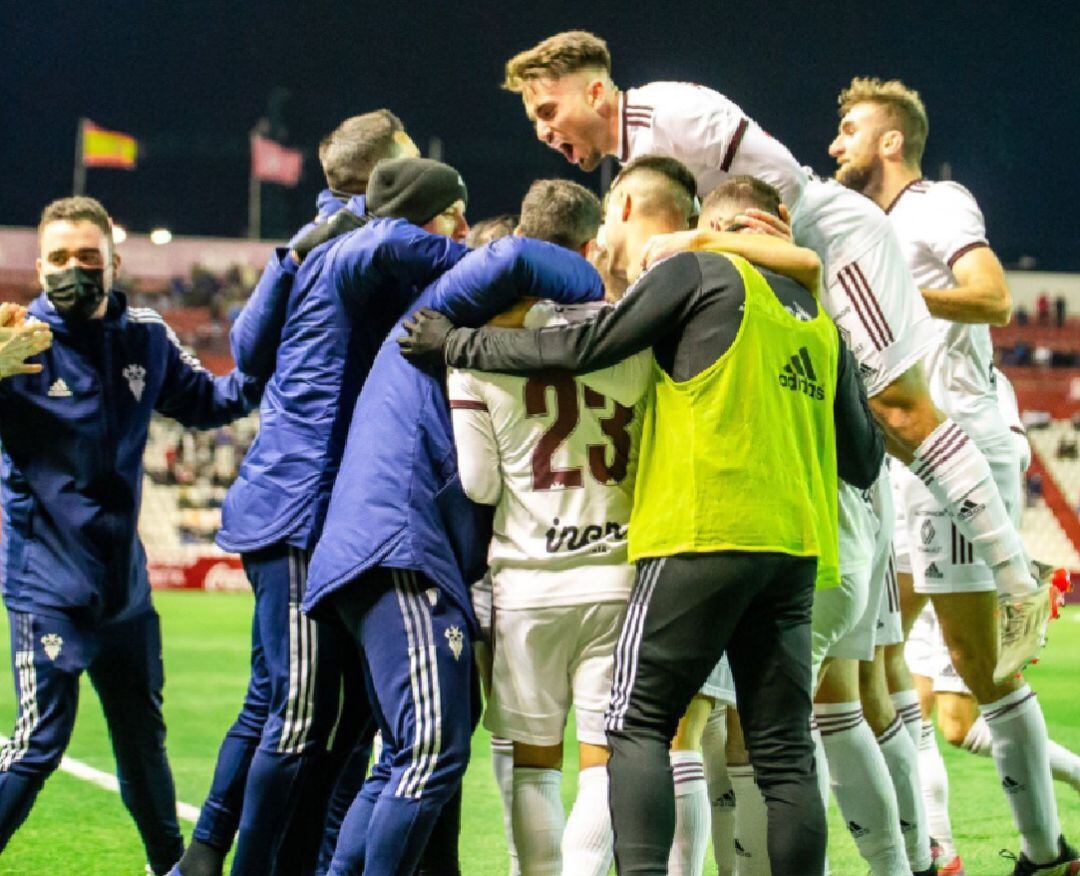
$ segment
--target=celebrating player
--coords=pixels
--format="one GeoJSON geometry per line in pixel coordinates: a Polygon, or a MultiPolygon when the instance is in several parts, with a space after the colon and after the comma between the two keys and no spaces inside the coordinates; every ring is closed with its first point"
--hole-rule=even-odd
{"type": "MultiPolygon", "coordinates": [[[[1022,679],[992,671],[997,604],[993,597],[996,576],[970,532],[930,486],[931,469],[953,465],[969,446],[979,449],[987,461],[1008,515],[998,526],[1017,526],[1020,510],[1020,474],[1016,445],[997,405],[989,325],[1008,323],[1011,301],[1001,265],[987,242],[983,217],[972,195],[958,183],[923,180],[921,162],[928,130],[926,111],[918,94],[897,81],[857,78],[839,97],[841,122],[829,152],[838,160],[837,179],[871,198],[887,212],[901,242],[905,256],[933,316],[933,344],[925,360],[935,404],[950,416],[950,435],[943,434],[938,451],[921,466],[897,472],[898,491],[903,501],[913,591],[924,599],[910,601],[915,608],[929,596],[956,669],[977,700],[993,743],[994,758],[1022,841],[1015,874],[1062,873],[1079,866],[1076,852],[1061,835],[1048,758],[1046,725],[1035,695],[1022,679]]],[[[972,491],[961,501],[961,518],[973,520],[984,516],[984,494],[972,491]]]]}
{"type": "Polygon", "coordinates": [[[240,833],[233,873],[267,869],[276,861],[287,868],[311,866],[312,846],[321,840],[328,781],[341,763],[327,764],[325,744],[333,727],[341,744],[356,736],[370,719],[354,696],[339,726],[339,680],[344,644],[335,628],[309,620],[298,612],[309,553],[320,531],[318,474],[336,453],[316,454],[313,449],[327,444],[336,412],[350,403],[330,377],[347,369],[343,328],[333,317],[338,301],[321,294],[322,256],[327,248],[311,253],[336,234],[358,227],[366,211],[365,193],[372,169],[378,160],[416,153],[398,118],[384,109],[345,120],[321,145],[320,157],[328,187],[317,197],[317,219],[300,230],[288,247],[276,251],[231,331],[232,350],[238,364],[270,381],[260,411],[260,430],[223,505],[223,525],[216,540],[225,549],[242,554],[254,595],[251,674],[241,711],[222,742],[212,784],[179,871],[184,876],[217,876],[238,828],[240,833]],[[291,392],[314,358],[331,350],[323,391],[291,392]],[[303,814],[295,831],[288,831],[294,810],[303,814]],[[287,306],[298,281],[300,294],[291,312],[287,306]],[[291,789],[313,789],[304,801],[291,789]],[[305,269],[296,280],[301,258],[305,269]]]}
{"type": "Polygon", "coordinates": [[[612,700],[606,720],[616,861],[621,872],[666,874],[675,812],[668,749],[677,721],[724,651],[729,655],[754,767],[770,808],[769,850],[774,874],[821,873],[825,848],[824,810],[817,790],[810,734],[810,610],[816,573],[824,586],[836,586],[836,458],[832,402],[859,452],[844,462],[864,487],[878,474],[882,444],[860,399],[854,366],[839,357],[836,330],[808,291],[779,275],[764,276],[740,258],[682,253],[641,274],[645,242],[652,235],[686,228],[697,186],[687,168],[671,158],[643,157],[625,166],[609,192],[603,237],[613,271],[637,282],[617,306],[587,321],[532,331],[457,329],[433,314],[421,314],[403,345],[415,356],[442,354],[451,366],[532,372],[552,367],[593,371],[652,346],[656,360],[645,421],[628,550],[639,572],[616,654],[612,700]],[[715,504],[715,495],[740,496],[739,503],[715,504]],[[778,503],[791,512],[782,518],[765,511],[778,503]],[[791,313],[796,305],[811,318],[804,321],[791,313]]]}
{"type": "MultiPolygon", "coordinates": [[[[645,353],[581,379],[566,373],[523,377],[451,370],[448,381],[462,484],[470,499],[496,506],[491,556],[494,655],[491,696],[484,719],[489,731],[514,742],[513,829],[522,874],[561,872],[605,876],[611,863],[611,834],[607,811],[607,751],[602,719],[610,695],[613,655],[633,581],[633,568],[625,558],[641,413],[631,405],[642,397],[652,362],[645,353]],[[574,705],[579,751],[578,795],[565,828],[560,789],[564,727],[570,706],[574,705]]],[[[560,210],[561,202],[579,203],[584,214],[565,244],[583,253],[595,235],[602,215],[598,198],[579,186],[559,180],[535,183],[523,203],[520,233],[534,237],[533,216],[560,210]]],[[[523,317],[525,327],[560,324],[594,315],[598,305],[562,306],[540,301],[523,317]]]]}
{"type": "MultiPolygon", "coordinates": [[[[43,292],[29,307],[28,316],[49,327],[52,343],[38,362],[24,367],[4,361],[6,347],[0,351],[0,443],[3,447],[3,591],[9,618],[18,716],[13,736],[0,751],[0,852],[26,817],[45,779],[58,767],[75,723],[80,677],[86,671],[101,701],[116,761],[122,799],[137,824],[152,872],[164,875],[181,856],[183,843],[176,817],[174,784],[166,755],[162,702],[163,676],[159,619],[151,603],[145,554],[136,530],[142,485],[142,462],[151,416],[155,411],[197,428],[217,427],[249,412],[257,402],[262,384],[238,372],[214,379],[187,350],[154,310],[128,307],[124,295],[112,288],[121,261],[114,247],[111,222],[103,206],[93,198],[77,197],[56,200],[44,209],[39,227],[38,275],[43,292]]],[[[24,341],[17,356],[41,348],[48,337],[29,324],[6,342],[24,341]]]]}
{"type": "MultiPolygon", "coordinates": [[[[800,166],[782,144],[765,134],[736,104],[716,92],[698,85],[659,82],[621,93],[610,78],[611,61],[605,42],[592,34],[576,31],[556,35],[507,61],[504,87],[519,93],[540,140],[586,170],[594,168],[606,154],[624,161],[649,153],[666,154],[684,161],[694,174],[703,195],[730,174],[748,174],[772,183],[792,210],[792,227],[796,241],[817,251],[826,266],[822,302],[848,340],[892,452],[921,476],[970,545],[992,567],[997,589],[1010,608],[1002,613],[1004,644],[995,672],[1007,679],[1038,652],[1049,615],[1048,584],[1034,579],[1018,534],[1010,520],[986,460],[958,426],[934,406],[919,363],[931,342],[928,312],[913,283],[888,220],[866,200],[854,197],[834,182],[816,179],[800,166]]],[[[875,489],[882,508],[890,499],[879,484],[875,489]]]]}

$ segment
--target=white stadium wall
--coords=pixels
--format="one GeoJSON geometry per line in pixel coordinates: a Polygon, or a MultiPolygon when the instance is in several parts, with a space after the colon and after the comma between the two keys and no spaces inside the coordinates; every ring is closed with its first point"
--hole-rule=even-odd
{"type": "MultiPolygon", "coordinates": [[[[131,234],[116,248],[122,259],[121,274],[138,280],[163,283],[175,276],[189,277],[194,264],[214,273],[222,272],[235,265],[246,265],[261,271],[273,250],[274,242],[241,239],[175,236],[165,245],[154,245],[146,234],[131,234]]],[[[7,282],[33,281],[38,248],[36,228],[0,227],[0,271],[7,282]]]]}
{"type": "Polygon", "coordinates": [[[1037,298],[1044,293],[1049,297],[1053,313],[1053,300],[1059,296],[1066,297],[1068,314],[1074,316],[1080,315],[1080,274],[1014,270],[1006,272],[1015,308],[1023,307],[1031,314],[1035,314],[1037,298]]]}

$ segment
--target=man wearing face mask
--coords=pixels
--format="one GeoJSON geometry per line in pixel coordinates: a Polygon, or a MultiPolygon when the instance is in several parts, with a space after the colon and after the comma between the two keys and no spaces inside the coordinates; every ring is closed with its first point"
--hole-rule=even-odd
{"type": "MultiPolygon", "coordinates": [[[[165,728],[161,709],[163,680],[159,619],[151,604],[145,553],[137,533],[143,457],[151,415],[156,411],[191,427],[217,427],[249,412],[258,401],[262,385],[238,371],[216,379],[185,349],[155,311],[130,307],[112,285],[120,262],[113,245],[111,221],[101,204],[90,197],[58,199],[45,209],[39,227],[38,273],[44,293],[28,307],[23,347],[44,344],[36,322],[50,330],[53,344],[34,361],[20,366],[0,359],[0,437],[3,487],[0,574],[9,621],[18,715],[13,736],[0,750],[0,853],[25,819],[45,779],[59,765],[74,725],[80,676],[85,670],[100,698],[114,750],[121,795],[140,832],[152,872],[164,875],[182,854],[183,844],[176,817],[174,785],[164,746],[165,728]]],[[[23,316],[3,304],[0,319],[5,326],[23,316]]]]}

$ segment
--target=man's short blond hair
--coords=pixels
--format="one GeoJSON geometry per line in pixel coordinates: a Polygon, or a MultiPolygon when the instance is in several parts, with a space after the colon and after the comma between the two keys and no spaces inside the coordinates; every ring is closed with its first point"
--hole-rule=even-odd
{"type": "Polygon", "coordinates": [[[884,110],[892,126],[904,135],[903,156],[905,163],[917,165],[921,162],[928,134],[928,116],[923,102],[918,92],[908,87],[899,79],[883,81],[876,77],[855,77],[838,98],[840,116],[842,117],[854,106],[861,103],[873,103],[884,110]]]}
{"type": "Polygon", "coordinates": [[[600,37],[585,31],[568,31],[551,36],[535,46],[516,55],[506,63],[503,89],[520,94],[525,83],[531,80],[556,78],[583,70],[598,70],[610,75],[611,67],[611,58],[606,42],[600,37]]]}

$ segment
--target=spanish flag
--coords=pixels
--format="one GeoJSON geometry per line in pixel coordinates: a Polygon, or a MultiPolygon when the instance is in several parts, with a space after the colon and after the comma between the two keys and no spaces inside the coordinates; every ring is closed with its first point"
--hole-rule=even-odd
{"type": "Polygon", "coordinates": [[[81,119],[81,153],[83,167],[107,167],[131,170],[135,169],[138,148],[136,139],[128,134],[103,129],[86,119],[81,119]]]}

